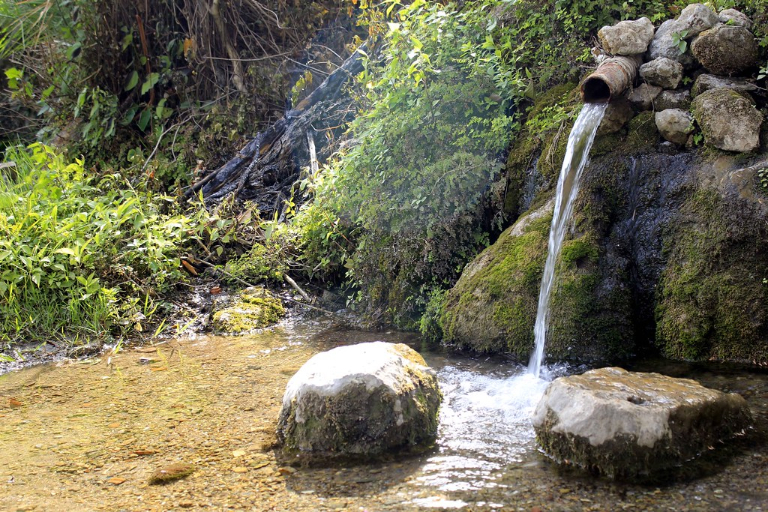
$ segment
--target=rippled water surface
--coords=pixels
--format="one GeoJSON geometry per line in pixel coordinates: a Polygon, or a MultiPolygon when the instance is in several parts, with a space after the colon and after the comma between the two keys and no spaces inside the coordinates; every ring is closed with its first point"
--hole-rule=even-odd
{"type": "Polygon", "coordinates": [[[765,436],[768,413],[768,375],[763,371],[738,366],[682,365],[659,361],[637,362],[632,369],[696,378],[709,387],[743,394],[756,417],[756,429],[727,447],[718,446],[694,464],[697,469],[651,485],[612,482],[556,465],[538,451],[529,417],[551,378],[584,369],[548,368],[541,380],[528,375],[524,367],[504,359],[424,352],[425,359],[436,370],[444,396],[436,446],[430,453],[371,464],[287,469],[271,447],[283,391],[290,376],[313,354],[340,345],[377,340],[405,342],[419,349],[419,340],[411,335],[393,332],[372,333],[336,326],[331,322],[301,320],[250,337],[196,338],[81,361],[34,367],[0,376],[0,510],[67,510],[391,510],[768,510],[768,450],[765,436]],[[194,476],[165,487],[147,486],[147,476],[164,464],[187,461],[198,467],[194,476]]]}

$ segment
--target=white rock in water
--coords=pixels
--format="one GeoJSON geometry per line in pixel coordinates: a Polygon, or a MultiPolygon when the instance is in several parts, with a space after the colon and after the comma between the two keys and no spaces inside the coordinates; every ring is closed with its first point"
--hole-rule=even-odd
{"type": "Polygon", "coordinates": [[[603,368],[580,375],[561,378],[552,383],[537,406],[533,421],[537,439],[547,453],[559,461],[567,461],[611,477],[627,478],[652,475],[658,471],[675,467],[696,456],[718,441],[726,439],[748,427],[752,420],[748,406],[741,396],[708,389],[692,380],[671,378],[654,373],[636,373],[617,368],[603,368]]]}
{"type": "Polygon", "coordinates": [[[405,345],[382,342],[372,342],[337,348],[315,355],[290,379],[285,392],[278,424],[278,437],[287,452],[297,452],[320,458],[331,458],[339,456],[375,456],[394,449],[409,448],[434,441],[437,433],[437,415],[441,397],[435,373],[426,364],[419,354],[405,345]]]}

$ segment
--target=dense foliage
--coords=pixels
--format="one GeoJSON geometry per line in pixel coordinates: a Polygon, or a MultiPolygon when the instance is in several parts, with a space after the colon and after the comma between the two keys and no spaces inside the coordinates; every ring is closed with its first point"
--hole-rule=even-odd
{"type": "Polygon", "coordinates": [[[205,224],[180,213],[173,198],[153,194],[139,185],[133,186],[118,174],[88,176],[81,160],[70,163],[48,146],[34,144],[28,148],[11,148],[7,151],[0,182],[0,340],[5,343],[21,340],[57,339],[72,341],[82,337],[102,337],[120,333],[121,325],[136,328],[136,322],[152,314],[158,306],[155,299],[181,279],[178,267],[178,257],[187,242],[205,230],[205,224]]]}
{"type": "MultiPolygon", "coordinates": [[[[211,243],[238,226],[252,232],[245,256],[230,259],[226,271],[242,280],[278,283],[287,272],[351,289],[362,312],[413,329],[426,309],[423,330],[465,265],[517,217],[520,182],[505,174],[506,149],[517,136],[540,140],[562,130],[578,110],[571,105],[541,102],[555,86],[578,81],[592,65],[591,49],[600,26],[645,15],[657,23],[678,13],[691,0],[553,0],[408,1],[328,0],[312,2],[231,2],[216,0],[122,2],[115,0],[33,0],[0,3],[0,67],[5,85],[0,92],[0,117],[5,145],[13,145],[17,137],[52,139],[96,167],[84,169],[82,159],[68,165],[60,154],[42,146],[7,151],[4,187],[0,209],[7,237],[0,255],[1,331],[7,341],[36,331],[62,332],[63,326],[89,326],[87,331],[104,333],[144,309],[152,310],[150,299],[179,279],[174,259],[192,238],[201,237],[204,256],[221,263],[228,255],[222,246],[211,253],[211,243]],[[231,155],[235,146],[284,112],[286,98],[296,103],[348,50],[303,56],[304,43],[315,35],[320,47],[341,49],[367,28],[366,65],[353,87],[358,112],[338,152],[316,172],[307,174],[300,191],[314,199],[293,214],[290,226],[260,219],[257,204],[232,209],[232,218],[211,218],[205,211],[192,218],[181,215],[175,201],[155,191],[173,191],[195,177],[193,169],[212,168],[231,155]],[[50,304],[50,311],[35,313],[34,304],[50,304]],[[334,31],[320,29],[334,19],[334,31]]],[[[756,21],[755,34],[768,47],[767,0],[712,0],[714,9],[739,7],[756,21]]]]}

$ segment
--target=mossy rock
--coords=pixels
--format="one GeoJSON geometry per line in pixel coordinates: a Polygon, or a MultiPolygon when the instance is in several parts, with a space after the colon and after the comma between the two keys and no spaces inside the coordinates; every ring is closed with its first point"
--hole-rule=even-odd
{"type": "Polygon", "coordinates": [[[768,243],[767,211],[758,203],[735,195],[725,195],[716,190],[704,188],[698,191],[687,200],[667,241],[668,261],[659,286],[657,309],[657,342],[666,356],[675,359],[714,360],[734,360],[765,363],[768,359],[768,288],[763,281],[768,274],[768,258],[764,255],[768,243]]]}
{"type": "Polygon", "coordinates": [[[520,218],[515,225],[504,232],[496,243],[484,251],[466,268],[456,285],[447,294],[439,321],[446,344],[482,352],[508,352],[521,358],[527,356],[533,348],[533,329],[540,283],[546,256],[547,238],[552,215],[553,200],[538,209],[520,218]]]}
{"type": "Polygon", "coordinates": [[[437,435],[439,406],[442,398],[435,372],[429,368],[419,354],[404,344],[392,344],[379,341],[339,347],[315,355],[292,377],[287,386],[278,422],[277,434],[284,455],[294,460],[320,464],[341,459],[364,460],[375,459],[401,451],[418,452],[432,445],[437,435]]]}
{"type": "Polygon", "coordinates": [[[212,319],[212,325],[215,332],[231,334],[243,333],[266,327],[279,321],[285,314],[285,310],[280,300],[264,288],[253,287],[244,290],[236,300],[225,307],[214,312],[212,319]]]}
{"type": "Polygon", "coordinates": [[[526,180],[540,178],[543,188],[550,189],[556,181],[562,159],[565,153],[568,132],[572,124],[568,122],[563,125],[555,117],[578,107],[578,87],[576,83],[566,83],[551,88],[539,95],[526,113],[527,120],[522,130],[511,142],[511,149],[506,161],[505,174],[505,198],[503,209],[508,218],[515,220],[528,206],[525,201],[526,180]]]}

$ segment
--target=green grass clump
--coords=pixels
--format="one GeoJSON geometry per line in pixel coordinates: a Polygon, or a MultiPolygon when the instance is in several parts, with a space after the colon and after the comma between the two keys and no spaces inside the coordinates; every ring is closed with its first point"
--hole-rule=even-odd
{"type": "Polygon", "coordinates": [[[195,221],[173,211],[174,203],[172,199],[135,188],[118,173],[96,176],[87,175],[82,159],[67,164],[63,156],[49,147],[36,143],[27,148],[17,147],[6,150],[4,166],[0,172],[0,339],[7,345],[21,340],[34,341],[54,338],[71,341],[80,338],[106,337],[120,324],[129,324],[134,315],[154,311],[152,297],[165,291],[179,278],[177,253],[194,232],[195,221]]]}

